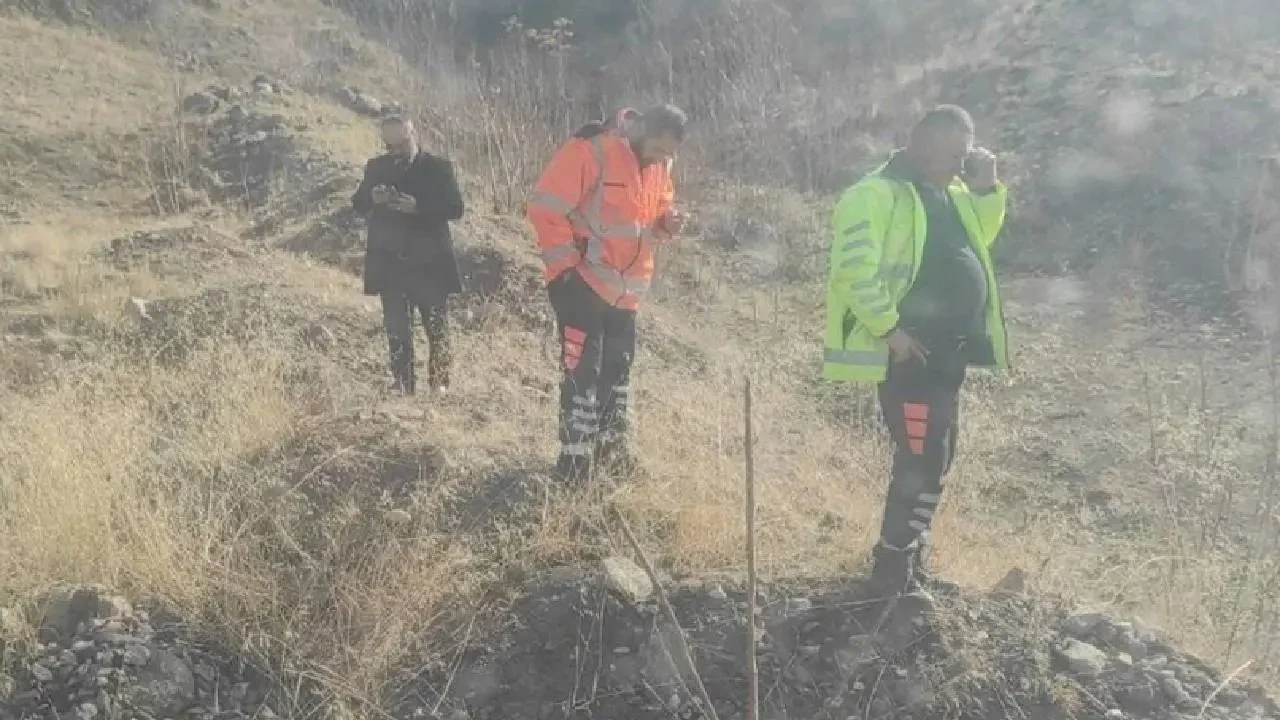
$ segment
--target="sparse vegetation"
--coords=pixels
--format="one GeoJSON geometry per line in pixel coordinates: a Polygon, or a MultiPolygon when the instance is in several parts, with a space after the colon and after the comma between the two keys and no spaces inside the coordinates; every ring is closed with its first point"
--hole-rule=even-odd
{"type": "MultiPolygon", "coordinates": [[[[414,676],[456,666],[474,635],[532,575],[626,547],[604,519],[611,504],[626,513],[663,569],[679,581],[730,580],[742,571],[740,380],[749,373],[756,387],[760,573],[771,582],[856,575],[875,529],[888,459],[864,390],[821,388],[814,380],[829,195],[882,156],[909,115],[938,98],[970,104],[1021,193],[1001,251],[1018,270],[1070,267],[1078,275],[1009,277],[1018,368],[1007,377],[976,376],[965,396],[966,435],[937,526],[939,567],[970,590],[988,589],[1014,567],[1027,571],[1031,593],[1143,617],[1207,660],[1280,689],[1278,519],[1280,406],[1275,333],[1277,294],[1273,143],[1275,108],[1256,100],[1280,74],[1272,56],[1253,52],[1256,33],[1276,30],[1273,10],[1238,0],[1254,28],[1223,24],[1234,64],[1251,67],[1238,93],[1179,44],[1137,53],[1131,73],[1169,86],[1144,131],[1053,140],[1057,128],[1093,122],[1093,92],[1112,80],[1064,61],[1088,33],[1058,31],[1098,17],[1139,34],[1197,23],[1190,3],[1174,3],[1148,25],[1115,9],[1048,0],[1026,4],[931,2],[892,11],[752,0],[698,8],[672,0],[648,3],[630,26],[507,23],[485,43],[455,41],[465,24],[434,1],[353,17],[313,0],[171,2],[94,17],[72,3],[0,4],[0,227],[0,607],[27,608],[61,584],[98,582],[133,597],[164,597],[202,633],[268,671],[280,715],[382,716],[414,676]],[[553,145],[599,109],[657,99],[684,104],[698,125],[677,179],[695,218],[694,236],[663,252],[654,305],[643,313],[638,436],[645,476],[584,498],[564,496],[543,482],[554,439],[554,370],[531,244],[515,212],[553,145]],[[428,143],[453,157],[467,187],[470,215],[460,226],[473,293],[456,309],[459,375],[450,400],[425,405],[383,397],[383,344],[375,311],[348,270],[361,242],[343,211],[373,131],[334,94],[353,85],[420,116],[428,143]],[[236,93],[208,117],[183,110],[183,98],[210,85],[236,93]],[[212,131],[233,103],[257,124],[245,145],[212,131]],[[1240,133],[1212,135],[1215,112],[1239,119],[1240,133]],[[1107,197],[1058,182],[1067,173],[1106,187],[1107,197]],[[1015,58],[1018,42],[1043,54],[1015,58]],[[260,73],[274,89],[254,91],[260,73]]],[[[1078,684],[1043,676],[1064,717],[1097,712],[1078,684]]],[[[14,669],[35,640],[31,627],[0,624],[0,658],[14,669]]],[[[1036,638],[1053,611],[1016,612],[1007,636],[1036,638]]],[[[977,630],[963,613],[947,622],[953,645],[977,630]]],[[[997,647],[975,636],[967,652],[997,647]]]]}

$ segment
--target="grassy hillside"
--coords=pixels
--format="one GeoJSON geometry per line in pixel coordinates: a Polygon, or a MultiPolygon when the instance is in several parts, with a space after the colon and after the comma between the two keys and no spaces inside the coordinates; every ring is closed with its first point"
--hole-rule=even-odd
{"type": "MultiPolygon", "coordinates": [[[[606,73],[605,102],[670,96],[692,107],[697,124],[679,179],[695,222],[691,235],[661,257],[655,301],[642,315],[637,377],[642,478],[578,498],[546,481],[554,449],[554,341],[528,232],[514,211],[547,152],[592,101],[568,81],[585,61],[507,37],[483,63],[457,65],[447,12],[409,54],[400,27],[372,28],[316,1],[137,4],[136,13],[50,12],[46,3],[0,11],[0,605],[22,608],[59,584],[91,582],[173,603],[201,632],[296,684],[290,712],[375,715],[414,669],[449,658],[481,609],[516,592],[525,577],[626,548],[604,517],[606,506],[620,507],[671,577],[692,583],[741,573],[741,382],[750,375],[757,389],[761,572],[774,581],[858,574],[875,532],[889,459],[867,392],[816,383],[825,221],[833,190],[892,145],[894,130],[922,105],[963,94],[979,112],[984,140],[1009,146],[1008,175],[1023,192],[1001,251],[1022,270],[1059,264],[1089,271],[1061,277],[1008,273],[1016,370],[1002,377],[976,376],[965,395],[965,437],[936,529],[940,570],[975,591],[1021,567],[1033,593],[1145,618],[1206,659],[1276,685],[1276,461],[1280,406],[1275,347],[1267,345],[1274,239],[1268,165],[1242,160],[1275,151],[1262,125],[1235,161],[1248,194],[1215,204],[1236,254],[1211,267],[1202,255],[1170,272],[1232,286],[1229,305],[1254,309],[1252,323],[1190,322],[1169,309],[1153,256],[1186,239],[1174,232],[1193,192],[1129,207],[1115,225],[1046,180],[1055,136],[1078,115],[1046,105],[1070,69],[1053,57],[1014,58],[1014,40],[1066,42],[1060,27],[1104,9],[1050,2],[954,10],[973,37],[957,44],[893,44],[912,33],[889,16],[854,94],[841,90],[850,80],[823,70],[834,45],[791,34],[822,19],[747,2],[733,27],[674,3],[640,30],[670,41],[659,48],[636,41],[606,73]],[[373,124],[341,98],[351,86],[421,117],[427,144],[456,158],[471,210],[458,229],[469,290],[454,312],[459,378],[448,400],[403,400],[386,396],[380,317],[356,279],[363,240],[346,204],[363,160],[377,151],[373,124]],[[1166,235],[1134,244],[1118,230],[1157,216],[1166,235]],[[218,101],[204,113],[185,103],[197,91],[218,101]],[[1034,101],[1001,104],[1012,82],[1034,101]],[[1076,264],[1079,249],[1098,246],[1104,260],[1076,264]],[[1018,63],[1054,68],[1052,79],[1013,69],[1018,63]]],[[[1124,156],[1128,192],[1167,166],[1124,156]]],[[[29,649],[33,627],[5,625],[6,661],[29,649]]],[[[1211,115],[1224,94],[1210,80],[1187,104],[1211,115]]],[[[1273,55],[1249,54],[1260,79],[1276,77],[1273,55]]]]}

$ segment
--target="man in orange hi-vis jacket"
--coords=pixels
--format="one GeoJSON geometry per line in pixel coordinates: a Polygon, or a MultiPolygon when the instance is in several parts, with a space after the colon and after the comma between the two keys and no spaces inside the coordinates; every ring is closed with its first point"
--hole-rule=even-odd
{"type": "Polygon", "coordinates": [[[630,373],[636,345],[636,313],[653,280],[655,246],[672,239],[682,228],[681,216],[673,209],[674,190],[670,172],[677,148],[684,138],[687,117],[681,110],[668,104],[641,113],[625,108],[608,122],[587,124],[559,149],[538,181],[527,209],[543,259],[550,300],[556,314],[561,347],[560,452],[556,473],[567,482],[586,482],[594,467],[625,475],[636,466],[627,443],[630,406],[630,373]]]}

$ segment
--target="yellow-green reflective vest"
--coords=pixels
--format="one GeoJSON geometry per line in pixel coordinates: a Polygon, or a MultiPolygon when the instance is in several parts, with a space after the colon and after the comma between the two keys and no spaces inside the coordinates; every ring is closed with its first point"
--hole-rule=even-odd
{"type": "MultiPolygon", "coordinates": [[[[910,289],[920,268],[927,229],[925,211],[913,184],[882,176],[883,166],[848,189],[837,202],[832,217],[832,240],[827,297],[827,316],[823,376],[828,381],[877,383],[885,380],[889,358],[888,344],[882,339],[898,322],[898,305],[910,289]]],[[[1008,368],[1009,360],[1004,318],[990,251],[1004,221],[1008,189],[1002,184],[986,195],[974,194],[958,178],[948,189],[986,276],[989,289],[985,332],[993,348],[996,368],[1008,368]]]]}

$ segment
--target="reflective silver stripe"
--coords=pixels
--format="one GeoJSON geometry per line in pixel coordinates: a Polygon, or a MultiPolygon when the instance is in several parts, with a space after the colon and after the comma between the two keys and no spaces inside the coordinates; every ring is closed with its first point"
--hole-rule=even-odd
{"type": "Polygon", "coordinates": [[[638,223],[629,223],[606,227],[602,226],[602,210],[604,195],[605,154],[602,136],[598,135],[591,139],[591,145],[597,168],[597,177],[595,185],[584,204],[587,210],[577,216],[588,230],[586,251],[584,257],[585,269],[606,287],[612,297],[605,300],[615,303],[629,294],[639,298],[649,291],[652,283],[647,279],[629,279],[619,270],[609,265],[605,259],[605,238],[610,237],[636,240],[643,246],[654,241],[653,233],[638,223]]]}
{"type": "Polygon", "coordinates": [[[562,455],[579,456],[585,456],[590,454],[591,446],[589,443],[567,443],[562,445],[560,451],[562,455]]]}
{"type": "Polygon", "coordinates": [[[558,214],[566,215],[574,211],[575,207],[562,198],[544,191],[535,191],[531,196],[528,203],[532,205],[538,205],[558,214]]]}
{"type": "Polygon", "coordinates": [[[594,425],[589,425],[585,423],[581,423],[575,422],[570,425],[570,428],[580,433],[589,434],[596,432],[598,428],[594,425]]]}
{"type": "Polygon", "coordinates": [[[914,514],[926,519],[932,518],[934,512],[932,509],[922,508],[917,507],[913,509],[914,514]]]}
{"type": "Polygon", "coordinates": [[[855,301],[863,305],[869,305],[878,301],[882,302],[884,299],[881,293],[876,291],[869,292],[855,293],[854,297],[855,301]]]}
{"type": "Polygon", "coordinates": [[[921,493],[917,495],[917,500],[922,503],[937,504],[940,500],[940,494],[930,493],[921,493]]]}
{"type": "Polygon", "coordinates": [[[624,395],[629,394],[630,390],[630,386],[614,386],[612,389],[616,395],[624,395]]]}
{"type": "Polygon", "coordinates": [[[846,270],[864,264],[865,260],[860,257],[848,257],[840,265],[840,269],[846,270]]]}
{"type": "Polygon", "coordinates": [[[875,314],[883,314],[889,312],[893,307],[892,301],[889,301],[883,304],[872,306],[868,305],[865,309],[869,312],[875,314]]]}
{"type": "Polygon", "coordinates": [[[544,249],[541,253],[541,257],[544,263],[548,265],[553,265],[579,255],[579,250],[571,244],[567,244],[544,249]]]}
{"type": "Polygon", "coordinates": [[[872,278],[873,279],[862,280],[853,282],[850,286],[855,292],[865,290],[878,289],[880,285],[879,280],[872,278]]]}
{"type": "Polygon", "coordinates": [[[908,526],[915,530],[922,532],[928,530],[928,525],[920,521],[912,519],[908,522],[908,526]]]}
{"type": "Polygon", "coordinates": [[[595,398],[591,396],[574,395],[573,401],[577,406],[594,409],[595,405],[595,398]]]}
{"type": "Polygon", "coordinates": [[[824,361],[830,363],[848,365],[881,365],[888,361],[888,350],[855,350],[827,348],[824,353],[824,361]]]}
{"type": "Polygon", "coordinates": [[[572,410],[571,415],[573,418],[590,421],[598,420],[599,418],[598,413],[576,408],[572,410]]]}
{"type": "Polygon", "coordinates": [[[847,241],[842,245],[841,250],[844,253],[849,253],[861,249],[874,249],[874,243],[869,239],[863,240],[853,240],[847,241]]]}
{"type": "Polygon", "coordinates": [[[842,234],[847,237],[869,228],[870,224],[869,220],[865,220],[865,219],[843,230],[842,234]]]}

